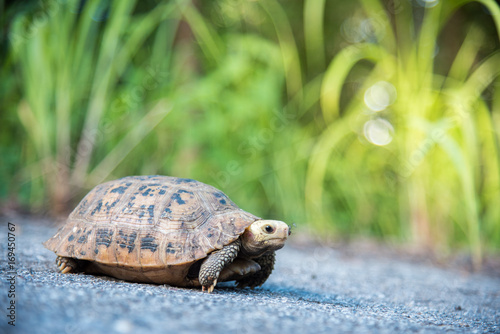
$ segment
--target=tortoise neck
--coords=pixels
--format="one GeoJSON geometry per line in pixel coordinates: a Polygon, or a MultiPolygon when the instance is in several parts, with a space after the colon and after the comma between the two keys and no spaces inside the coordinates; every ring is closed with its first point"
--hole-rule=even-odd
{"type": "Polygon", "coordinates": [[[249,249],[246,248],[243,244],[240,250],[240,255],[247,258],[254,258],[259,257],[265,253],[268,252],[268,249],[264,249],[256,247],[256,249],[251,248],[249,249]]]}

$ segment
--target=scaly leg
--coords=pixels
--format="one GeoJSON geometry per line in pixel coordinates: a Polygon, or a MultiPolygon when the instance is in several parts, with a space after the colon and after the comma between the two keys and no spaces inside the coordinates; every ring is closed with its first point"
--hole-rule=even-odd
{"type": "Polygon", "coordinates": [[[202,291],[206,290],[210,293],[213,291],[219,277],[220,273],[225,266],[233,262],[233,261],[237,256],[239,252],[241,246],[241,242],[239,239],[217,251],[212,252],[203,263],[201,266],[199,274],[199,281],[202,286],[202,291]]]}

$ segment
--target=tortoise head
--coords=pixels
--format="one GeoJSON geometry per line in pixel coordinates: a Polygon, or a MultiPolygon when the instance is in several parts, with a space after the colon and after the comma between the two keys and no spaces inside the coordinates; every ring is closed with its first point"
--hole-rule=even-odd
{"type": "Polygon", "coordinates": [[[282,248],[289,234],[289,226],[285,223],[281,221],[271,220],[257,220],[247,228],[241,237],[243,250],[244,254],[251,257],[256,257],[261,255],[268,251],[273,251],[282,248]]]}

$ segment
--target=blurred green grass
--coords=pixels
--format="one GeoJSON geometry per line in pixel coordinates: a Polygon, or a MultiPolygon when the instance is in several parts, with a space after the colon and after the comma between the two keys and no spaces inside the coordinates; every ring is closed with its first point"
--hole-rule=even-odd
{"type": "Polygon", "coordinates": [[[342,237],[366,235],[393,241],[410,242],[441,252],[467,246],[478,266],[485,250],[497,252],[500,247],[500,174],[498,141],[500,97],[499,85],[500,59],[499,48],[500,10],[494,1],[391,1],[365,0],[341,4],[334,1],[306,0],[302,2],[223,0],[202,2],[178,1],[47,1],[19,7],[2,4],[4,26],[0,92],[3,106],[0,140],[0,193],[3,203],[18,203],[34,212],[64,213],[90,188],[102,181],[134,174],[163,174],[194,178],[221,188],[243,208],[261,216],[287,220],[318,234],[342,237]]]}

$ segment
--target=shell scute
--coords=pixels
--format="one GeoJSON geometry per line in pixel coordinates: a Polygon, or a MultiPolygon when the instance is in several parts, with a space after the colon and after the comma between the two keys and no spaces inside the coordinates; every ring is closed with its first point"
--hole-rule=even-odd
{"type": "Polygon", "coordinates": [[[107,248],[111,244],[114,231],[112,229],[108,228],[97,228],[96,237],[96,246],[103,245],[107,248]]]}
{"type": "Polygon", "coordinates": [[[153,235],[147,234],[145,237],[141,238],[140,247],[145,250],[151,250],[149,251],[154,252],[157,250],[158,244],[157,245],[156,240],[153,235]]]}
{"type": "Polygon", "coordinates": [[[179,188],[174,191],[166,202],[166,204],[160,217],[160,220],[175,222],[193,222],[204,215],[202,214],[207,211],[202,200],[192,191],[181,188],[179,188]]]}

